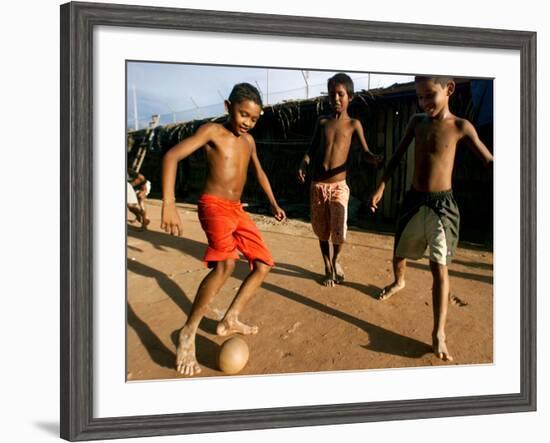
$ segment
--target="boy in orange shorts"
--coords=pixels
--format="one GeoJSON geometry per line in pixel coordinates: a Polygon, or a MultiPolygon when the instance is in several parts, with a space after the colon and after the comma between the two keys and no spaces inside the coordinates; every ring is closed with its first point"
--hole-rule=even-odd
{"type": "Polygon", "coordinates": [[[309,168],[312,180],[310,192],[311,221],[314,232],[319,239],[321,251],[325,267],[325,274],[323,285],[331,287],[344,281],[344,273],[338,259],[346,238],[347,228],[347,212],[350,190],[346,183],[347,162],[353,136],[357,137],[369,162],[378,165],[382,160],[381,156],[373,154],[369,149],[364,136],[363,128],[359,120],[350,118],[346,111],[354,93],[353,80],[347,75],[339,72],[328,80],[329,99],[334,111],[331,115],[320,116],[315,129],[311,146],[302,161],[298,173],[298,180],[303,184],[309,168]],[[333,252],[331,257],[329,240],[332,240],[333,252]]]}
{"type": "Polygon", "coordinates": [[[163,201],[161,227],[171,235],[181,235],[183,227],[175,206],[174,192],[177,163],[201,147],[205,148],[208,167],[208,173],[203,194],[198,201],[199,220],[207,236],[208,246],[204,260],[212,270],[201,282],[189,316],[179,335],[176,362],[176,368],[179,373],[191,376],[201,371],[195,357],[195,338],[199,323],[205,314],[210,303],[233,271],[240,250],[247,259],[252,270],[243,282],[226,314],[217,327],[217,334],[224,336],[235,333],[254,334],[258,332],[258,327],[244,324],[239,319],[239,315],[274,264],[273,260],[254,223],[244,211],[240,199],[245,184],[249,163],[255,173],[259,184],[268,198],[273,214],[278,221],[285,220],[286,214],[277,204],[268,179],[259,162],[253,137],[247,133],[255,126],[262,112],[261,96],[255,87],[246,83],[235,85],[225,104],[229,114],[225,124],[208,123],[201,126],[194,135],[180,142],[166,153],[163,160],[162,175],[163,201]]]}

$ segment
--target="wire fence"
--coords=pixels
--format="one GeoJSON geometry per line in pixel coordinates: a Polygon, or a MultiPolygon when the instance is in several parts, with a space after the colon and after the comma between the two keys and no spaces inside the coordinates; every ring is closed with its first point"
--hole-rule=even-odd
{"type": "MultiPolygon", "coordinates": [[[[131,98],[128,104],[128,113],[127,126],[128,130],[136,130],[150,127],[155,124],[166,125],[186,122],[194,120],[219,117],[225,113],[225,106],[223,101],[208,105],[202,106],[197,106],[188,109],[163,113],[154,113],[150,116],[136,116],[131,98]],[[152,118],[153,115],[157,117],[152,118]]],[[[259,89],[264,105],[273,105],[293,100],[299,100],[326,95],[326,82],[284,90],[267,92],[259,89]]],[[[376,81],[375,77],[371,80],[370,74],[365,76],[353,78],[356,90],[365,90],[380,87],[380,83],[376,81]]]]}

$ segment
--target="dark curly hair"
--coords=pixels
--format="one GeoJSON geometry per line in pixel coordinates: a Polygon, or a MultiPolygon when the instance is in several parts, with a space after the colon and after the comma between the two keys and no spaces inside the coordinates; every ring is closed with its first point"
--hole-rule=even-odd
{"type": "Polygon", "coordinates": [[[233,104],[237,104],[242,102],[246,100],[249,100],[255,103],[261,107],[263,106],[261,96],[257,88],[252,85],[248,83],[239,83],[234,86],[229,96],[228,100],[233,104]]]}

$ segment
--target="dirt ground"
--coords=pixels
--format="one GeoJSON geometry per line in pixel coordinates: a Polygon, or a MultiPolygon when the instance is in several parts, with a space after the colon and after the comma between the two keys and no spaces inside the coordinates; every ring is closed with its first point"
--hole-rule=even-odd
{"type": "MultiPolygon", "coordinates": [[[[393,237],[350,228],[341,258],[346,275],[345,283],[333,288],[322,287],[323,267],[318,242],[307,222],[292,219],[278,224],[273,218],[252,214],[277,264],[242,314],[243,321],[260,326],[258,335],[244,337],[250,349],[250,359],[240,375],[427,366],[435,365],[492,363],[493,356],[493,254],[473,246],[462,245],[449,268],[452,298],[447,324],[447,342],[454,362],[442,362],[431,353],[432,318],[431,276],[427,259],[408,263],[406,288],[384,303],[375,298],[380,289],[392,281],[391,264],[393,237]]],[[[194,204],[177,204],[184,227],[184,237],[172,237],[160,231],[160,201],[148,200],[148,216],[152,219],[148,231],[140,231],[137,224],[128,224],[127,337],[127,380],[132,381],[183,377],[174,370],[177,336],[187,317],[200,282],[208,272],[202,261],[207,239],[200,227],[194,204]]],[[[228,338],[216,336],[215,329],[248,271],[248,264],[242,260],[211,306],[210,312],[200,325],[196,342],[198,363],[203,367],[200,377],[224,375],[216,366],[219,346],[228,338]]]]}

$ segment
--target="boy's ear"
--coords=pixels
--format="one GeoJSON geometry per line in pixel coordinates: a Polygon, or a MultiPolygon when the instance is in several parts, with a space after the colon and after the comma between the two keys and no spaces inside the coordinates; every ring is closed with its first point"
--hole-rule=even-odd
{"type": "Polygon", "coordinates": [[[447,85],[447,95],[450,96],[454,93],[456,88],[456,84],[455,82],[451,80],[452,81],[448,81],[446,87],[447,85]]]}

